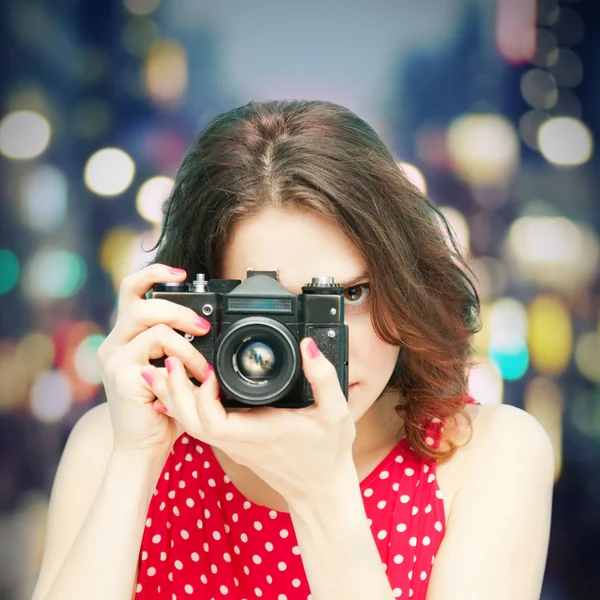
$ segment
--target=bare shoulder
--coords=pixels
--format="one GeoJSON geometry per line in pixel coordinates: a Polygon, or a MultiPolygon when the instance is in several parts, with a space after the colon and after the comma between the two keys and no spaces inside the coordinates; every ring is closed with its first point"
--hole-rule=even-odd
{"type": "Polygon", "coordinates": [[[486,462],[490,454],[502,452],[508,456],[525,454],[539,457],[553,455],[550,438],[538,420],[522,409],[506,404],[484,404],[480,405],[469,405],[464,409],[470,420],[470,424],[464,416],[458,415],[456,419],[449,422],[444,431],[444,439],[451,441],[459,446],[457,453],[466,462],[473,466],[480,462],[486,462]]]}
{"type": "Polygon", "coordinates": [[[52,487],[47,516],[43,554],[40,566],[38,581],[34,593],[33,600],[37,600],[44,597],[48,590],[78,533],[101,484],[113,446],[113,434],[108,404],[105,402],[90,409],[79,418],[71,431],[59,463],[52,487]]]}
{"type": "Polygon", "coordinates": [[[447,591],[452,590],[452,598],[498,600],[529,600],[539,598],[548,546],[554,478],[554,451],[549,437],[540,423],[526,411],[507,405],[469,405],[466,412],[472,423],[471,429],[462,415],[444,432],[446,441],[451,440],[459,446],[454,456],[438,466],[438,482],[446,503],[446,487],[453,495],[446,507],[447,530],[437,555],[428,590],[428,598],[448,598],[447,591]]]}
{"type": "Polygon", "coordinates": [[[498,475],[504,471],[508,479],[510,474],[517,468],[520,472],[541,471],[548,480],[554,477],[554,451],[549,437],[542,425],[529,413],[519,408],[505,404],[484,404],[465,406],[465,412],[469,419],[460,414],[454,419],[449,420],[444,430],[442,448],[447,448],[450,441],[457,446],[456,452],[451,459],[438,465],[437,470],[438,482],[445,500],[447,518],[450,517],[455,498],[463,488],[475,479],[480,479],[490,473],[498,475]]]}

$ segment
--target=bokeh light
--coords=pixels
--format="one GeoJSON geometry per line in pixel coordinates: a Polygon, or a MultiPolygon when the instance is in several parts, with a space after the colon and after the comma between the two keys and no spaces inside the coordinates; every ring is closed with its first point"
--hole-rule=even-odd
{"type": "MultiPolygon", "coordinates": [[[[464,216],[455,208],[448,206],[441,206],[440,210],[449,224],[457,239],[458,244],[462,251],[468,252],[470,247],[470,237],[469,226],[464,216]]],[[[450,243],[447,232],[443,227],[443,232],[448,243],[450,243]]]]}
{"type": "Polygon", "coordinates": [[[514,298],[500,298],[491,305],[487,324],[490,330],[489,347],[489,356],[497,366],[504,380],[518,380],[526,373],[529,363],[529,351],[526,343],[528,328],[527,313],[523,304],[514,298]]]}
{"type": "Polygon", "coordinates": [[[160,105],[177,104],[182,98],[187,90],[188,80],[188,73],[187,56],[184,48],[175,40],[163,40],[153,44],[149,50],[144,72],[144,82],[147,93],[154,102],[160,105]]]}
{"type": "Polygon", "coordinates": [[[22,199],[22,221],[34,231],[50,231],[56,228],[64,222],[67,212],[68,183],[65,174],[55,167],[50,165],[40,165],[31,171],[26,178],[23,186],[22,199]]]}
{"type": "Polygon", "coordinates": [[[425,178],[422,172],[414,165],[410,163],[406,162],[400,162],[399,165],[402,170],[410,181],[425,195],[427,194],[427,187],[425,178]]]}
{"type": "Polygon", "coordinates": [[[165,201],[171,192],[174,182],[172,178],[164,176],[156,176],[143,183],[138,192],[136,199],[136,207],[140,215],[146,220],[152,223],[160,223],[162,219],[162,208],[165,201]]]}
{"type": "Polygon", "coordinates": [[[11,250],[0,248],[0,295],[10,292],[18,282],[20,270],[19,261],[16,255],[11,250]]]}
{"type": "Polygon", "coordinates": [[[588,379],[595,382],[600,383],[600,335],[594,331],[589,331],[581,334],[577,341],[575,349],[574,358],[577,368],[582,375],[588,379]]]}
{"type": "Polygon", "coordinates": [[[474,186],[489,186],[501,183],[511,178],[516,166],[519,155],[519,145],[517,133],[513,125],[504,116],[493,114],[468,114],[454,119],[449,126],[448,137],[448,150],[457,174],[467,182],[474,186]]]}
{"type": "Polygon", "coordinates": [[[47,371],[39,376],[32,385],[30,393],[30,405],[31,411],[35,417],[42,421],[49,422],[57,422],[64,418],[71,406],[72,402],[72,391],[68,380],[64,374],[59,371],[47,371]]]}
{"type": "Polygon", "coordinates": [[[588,161],[592,155],[593,145],[592,136],[587,126],[577,119],[569,117],[556,117],[548,120],[541,125],[538,135],[538,144],[540,151],[547,160],[555,165],[570,166],[580,165],[588,161]]]}
{"type": "Polygon", "coordinates": [[[499,404],[503,402],[504,387],[502,375],[496,363],[485,357],[478,357],[477,364],[470,372],[468,378],[468,387],[469,395],[482,404],[499,404]]]}
{"type": "Polygon", "coordinates": [[[23,366],[28,382],[32,381],[43,372],[51,370],[54,362],[55,354],[53,341],[49,335],[41,331],[33,330],[26,334],[17,344],[15,352],[15,357],[23,366]]]}
{"type": "Polygon", "coordinates": [[[94,334],[87,337],[81,342],[75,351],[74,356],[74,362],[75,370],[80,379],[88,383],[95,384],[101,384],[102,378],[97,359],[97,353],[98,349],[106,337],[99,334],[94,334]]]}
{"type": "Polygon", "coordinates": [[[85,167],[84,178],[86,184],[89,189],[95,193],[101,196],[109,197],[118,195],[124,192],[132,183],[135,173],[135,164],[129,155],[121,149],[115,148],[105,148],[94,153],[89,159],[85,167]]]}
{"type": "Polygon", "coordinates": [[[561,300],[553,296],[540,294],[531,303],[529,307],[529,345],[532,363],[540,373],[551,376],[559,375],[566,369],[571,356],[573,340],[573,334],[570,314],[567,308],[561,300]]]}
{"type": "Polygon", "coordinates": [[[70,297],[80,291],[87,278],[87,270],[86,263],[80,255],[65,250],[44,248],[37,251],[26,264],[23,285],[24,294],[31,300],[37,302],[43,302],[49,300],[70,297]]]}
{"type": "Polygon", "coordinates": [[[555,481],[559,479],[562,469],[562,461],[563,446],[562,442],[564,403],[564,397],[558,385],[551,379],[544,377],[536,377],[527,384],[524,396],[524,409],[537,419],[544,428],[552,443],[554,453],[555,473],[554,477],[555,481]]]}
{"type": "Polygon", "coordinates": [[[511,225],[506,239],[505,254],[521,275],[540,284],[566,293],[573,294],[593,280],[597,274],[600,252],[598,237],[585,225],[571,221],[563,217],[542,217],[524,216],[514,221],[511,225]]]}
{"type": "Polygon", "coordinates": [[[50,124],[46,118],[41,115],[31,111],[16,111],[5,116],[0,123],[0,152],[10,159],[32,159],[42,154],[46,149],[50,141],[51,133],[50,124]]]}
{"type": "Polygon", "coordinates": [[[131,14],[139,16],[143,16],[148,15],[155,11],[159,7],[160,0],[123,0],[123,5],[131,14]]]}

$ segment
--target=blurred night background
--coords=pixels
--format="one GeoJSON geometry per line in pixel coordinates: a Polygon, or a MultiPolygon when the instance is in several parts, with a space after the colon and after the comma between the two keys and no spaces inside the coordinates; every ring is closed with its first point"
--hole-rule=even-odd
{"type": "Polygon", "coordinates": [[[150,261],[164,202],[178,166],[195,135],[212,116],[253,100],[291,98],[330,100],[350,108],[374,127],[393,151],[401,167],[443,210],[473,262],[483,303],[484,328],[475,341],[479,364],[470,377],[472,395],[482,403],[508,403],[526,409],[545,426],[556,452],[556,481],[551,539],[542,600],[600,599],[600,255],[599,154],[593,147],[600,134],[600,38],[597,0],[307,0],[303,2],[182,0],[5,0],[0,28],[1,55],[0,170],[0,600],[30,599],[41,556],[48,499],[58,461],[72,426],[81,415],[104,398],[95,352],[113,325],[120,279],[150,261]]]}

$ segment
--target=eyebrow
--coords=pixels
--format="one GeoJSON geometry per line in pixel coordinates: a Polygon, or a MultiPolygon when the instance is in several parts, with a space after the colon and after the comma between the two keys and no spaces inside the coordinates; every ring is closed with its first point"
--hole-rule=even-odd
{"type": "Polygon", "coordinates": [[[347,281],[341,282],[334,280],[336,284],[344,288],[348,288],[363,282],[367,279],[369,279],[369,275],[367,272],[363,272],[358,275],[347,281]]]}

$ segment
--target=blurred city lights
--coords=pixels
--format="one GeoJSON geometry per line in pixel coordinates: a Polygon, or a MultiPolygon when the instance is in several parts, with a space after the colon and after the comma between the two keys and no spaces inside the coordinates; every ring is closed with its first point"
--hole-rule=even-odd
{"type": "Polygon", "coordinates": [[[153,223],[160,223],[162,219],[162,208],[165,201],[168,197],[173,187],[174,182],[172,178],[164,176],[158,176],[150,179],[143,183],[138,192],[136,199],[136,207],[140,215],[146,220],[153,223]]]}
{"type": "Polygon", "coordinates": [[[519,143],[517,134],[513,124],[501,115],[491,114],[469,114],[458,117],[451,122],[448,132],[448,150],[457,175],[472,185],[484,187],[502,183],[511,178],[516,166],[519,156],[519,143]]]}
{"type": "Polygon", "coordinates": [[[123,0],[123,5],[131,14],[139,16],[143,16],[148,15],[155,11],[159,7],[160,0],[123,0]]]}
{"type": "Polygon", "coordinates": [[[12,251],[0,248],[0,295],[8,293],[14,288],[18,281],[19,277],[20,268],[18,259],[12,251]]]}
{"type": "Polygon", "coordinates": [[[55,356],[53,342],[50,336],[38,330],[33,330],[26,334],[22,339],[18,341],[15,352],[15,356],[22,365],[27,377],[28,382],[32,381],[40,374],[52,368],[55,356]]]}
{"type": "Polygon", "coordinates": [[[160,105],[167,104],[177,104],[182,98],[187,90],[188,80],[188,73],[187,56],[184,48],[175,40],[163,40],[153,44],[149,50],[144,71],[144,83],[149,96],[153,101],[160,105]]]}
{"type": "Polygon", "coordinates": [[[537,419],[544,428],[550,439],[554,450],[555,474],[555,481],[559,479],[562,468],[562,460],[563,448],[562,441],[563,429],[564,397],[559,387],[553,380],[543,377],[536,377],[527,384],[524,397],[524,407],[527,412],[537,419]]]}
{"type": "MultiPolygon", "coordinates": [[[[456,236],[460,248],[466,252],[468,252],[470,248],[470,237],[469,226],[464,216],[455,208],[448,206],[441,206],[440,210],[449,224],[456,236]]],[[[448,243],[450,243],[446,232],[444,228],[443,231],[448,243]]]]}
{"type": "Polygon", "coordinates": [[[508,62],[517,65],[531,60],[535,54],[536,48],[536,0],[496,0],[496,46],[501,56],[508,62]]]}
{"type": "Polygon", "coordinates": [[[548,69],[553,76],[558,85],[565,87],[576,87],[583,81],[583,68],[581,60],[574,51],[568,48],[560,48],[556,53],[556,59],[548,69]]]}
{"type": "Polygon", "coordinates": [[[42,421],[51,422],[57,422],[64,418],[72,404],[72,392],[69,382],[64,374],[59,371],[48,371],[39,375],[31,387],[30,394],[30,405],[31,411],[35,417],[42,421]]]}
{"type": "Polygon", "coordinates": [[[122,150],[117,148],[106,148],[96,152],[90,157],[85,166],[84,177],[85,182],[88,188],[95,193],[101,196],[115,196],[125,191],[132,183],[135,173],[135,164],[129,155],[122,150]]]}
{"type": "Polygon", "coordinates": [[[130,273],[129,269],[130,259],[129,250],[137,236],[137,232],[131,228],[123,227],[117,227],[110,230],[106,235],[102,241],[100,251],[100,263],[103,269],[111,275],[115,291],[118,289],[123,278],[130,273]]]}
{"type": "Polygon", "coordinates": [[[32,159],[42,154],[50,143],[51,131],[50,124],[46,118],[39,114],[31,111],[16,111],[5,116],[0,123],[0,153],[11,159],[32,159]]]}
{"type": "Polygon", "coordinates": [[[5,411],[16,410],[26,398],[27,390],[27,377],[23,363],[19,358],[16,352],[16,345],[12,342],[0,340],[0,381],[3,383],[0,386],[0,410],[5,411]]]}
{"type": "Polygon", "coordinates": [[[597,274],[600,249],[597,237],[588,227],[574,222],[562,217],[542,217],[524,216],[511,223],[506,241],[506,254],[523,276],[540,284],[562,291],[573,293],[583,286],[593,281],[597,274]]]}
{"type": "Polygon", "coordinates": [[[521,79],[521,92],[524,98],[533,108],[542,109],[549,109],[556,105],[558,98],[558,88],[556,80],[552,74],[545,70],[539,69],[533,69],[525,72],[521,79]]]}
{"type": "Polygon", "coordinates": [[[81,256],[75,253],[59,249],[41,248],[34,254],[26,265],[23,283],[24,294],[33,301],[45,301],[49,299],[66,298],[74,295],[81,289],[87,279],[87,269],[86,264],[81,256]]]}
{"type": "Polygon", "coordinates": [[[573,334],[570,314],[562,301],[555,297],[548,295],[538,295],[531,303],[529,307],[529,346],[532,363],[540,373],[551,376],[559,375],[567,368],[571,356],[573,341],[573,334]]]}
{"type": "Polygon", "coordinates": [[[97,359],[97,350],[104,340],[105,336],[99,334],[95,334],[87,337],[81,342],[75,351],[74,358],[74,362],[75,370],[80,379],[88,383],[94,384],[98,384],[102,383],[102,378],[97,359]]]}
{"type": "Polygon", "coordinates": [[[540,67],[547,67],[556,63],[558,59],[558,45],[555,35],[546,29],[537,28],[536,33],[536,50],[534,55],[531,59],[531,63],[540,67]]]}
{"type": "Polygon", "coordinates": [[[489,356],[496,364],[504,380],[518,380],[526,373],[529,363],[529,352],[526,341],[528,328],[526,310],[522,303],[513,298],[502,298],[491,304],[488,320],[488,326],[490,331],[489,348],[489,356]]]}
{"type": "Polygon", "coordinates": [[[569,117],[557,117],[545,121],[540,127],[538,134],[538,145],[541,153],[548,161],[556,165],[571,166],[581,165],[590,159],[593,149],[593,141],[591,133],[586,125],[579,120],[569,117]]]}
{"type": "Polygon", "coordinates": [[[487,357],[478,357],[476,366],[470,372],[468,378],[468,385],[469,395],[482,404],[498,404],[503,402],[503,378],[497,365],[487,357]]]}
{"type": "Polygon", "coordinates": [[[26,176],[23,187],[22,220],[32,229],[38,231],[49,231],[59,226],[65,219],[67,211],[68,184],[66,176],[54,166],[48,165],[40,165],[34,169],[26,176]]]}
{"type": "Polygon", "coordinates": [[[152,18],[139,17],[130,20],[125,27],[122,34],[122,42],[125,49],[131,54],[141,58],[145,58],[150,48],[160,37],[160,31],[158,25],[152,18]]]}
{"type": "Polygon", "coordinates": [[[414,165],[410,163],[404,162],[400,162],[399,165],[409,180],[425,195],[427,194],[427,187],[425,178],[422,172],[414,165]]]}
{"type": "Polygon", "coordinates": [[[600,334],[595,331],[590,331],[582,333],[576,343],[574,355],[574,361],[580,373],[588,379],[595,382],[600,383],[600,334]]]}

